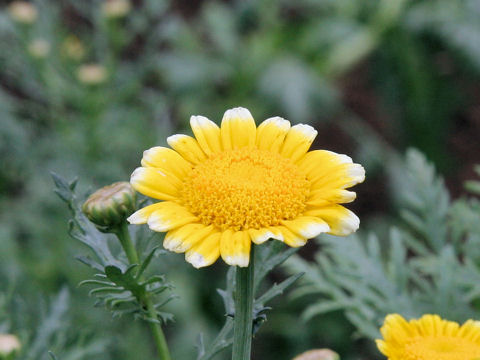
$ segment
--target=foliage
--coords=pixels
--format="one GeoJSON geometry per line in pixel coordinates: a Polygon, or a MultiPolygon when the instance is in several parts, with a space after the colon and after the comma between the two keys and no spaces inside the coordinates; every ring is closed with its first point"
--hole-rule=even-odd
{"type": "Polygon", "coordinates": [[[399,179],[405,186],[395,188],[401,201],[400,213],[404,221],[403,227],[392,227],[389,236],[381,241],[374,233],[366,236],[356,235],[344,240],[331,237],[322,237],[319,241],[321,248],[311,263],[297,256],[288,261],[287,266],[291,272],[305,271],[302,286],[295,291],[295,297],[312,296],[316,299],[303,313],[303,319],[308,320],[315,316],[335,310],[344,310],[347,317],[356,327],[360,335],[374,339],[380,337],[379,330],[385,316],[390,313],[399,313],[407,318],[418,317],[426,313],[436,313],[446,318],[462,322],[470,318],[478,319],[480,315],[478,306],[480,273],[478,251],[471,251],[479,246],[480,229],[478,225],[479,208],[477,199],[461,199],[451,204],[442,180],[421,153],[411,149],[407,154],[405,165],[395,171],[404,175],[399,179]]]}
{"type": "Polygon", "coordinates": [[[162,298],[164,291],[172,289],[172,285],[167,282],[164,275],[155,275],[145,278],[144,273],[155,255],[160,253],[158,247],[154,247],[146,252],[140,264],[128,265],[125,260],[114,255],[109,248],[107,235],[97,230],[81,211],[81,206],[74,193],[76,181],[68,183],[58,175],[52,174],[56,187],[55,191],[67,204],[74,218],[70,222],[70,235],[88,246],[93,252],[97,260],[83,256],[78,259],[98,272],[93,279],[81,281],[80,285],[96,285],[95,289],[91,290],[89,294],[98,298],[98,304],[103,304],[112,310],[114,316],[120,316],[124,314],[132,314],[147,321],[158,322],[157,318],[152,318],[145,308],[145,300],[147,296],[157,300],[154,304],[158,317],[164,321],[173,320],[173,315],[167,312],[158,311],[176,296],[172,294],[162,298]]]}
{"type": "Polygon", "coordinates": [[[77,329],[73,331],[72,320],[68,315],[70,304],[70,293],[64,288],[46,303],[43,299],[36,299],[36,307],[14,294],[0,296],[0,333],[19,333],[22,346],[18,360],[49,360],[49,349],[65,360],[79,360],[94,356],[98,356],[102,354],[107,346],[107,340],[94,338],[91,333],[77,329]]]}
{"type": "MultiPolygon", "coordinates": [[[[225,323],[217,336],[207,348],[205,346],[202,333],[197,340],[197,347],[198,351],[197,360],[208,360],[213,358],[220,352],[231,345],[233,341],[233,318],[235,315],[235,307],[234,300],[236,283],[235,278],[236,267],[230,267],[227,273],[226,280],[227,286],[225,290],[217,289],[218,293],[222,297],[225,309],[225,323]]],[[[291,248],[286,250],[284,245],[277,241],[273,240],[265,244],[258,247],[255,257],[254,292],[258,292],[258,288],[269,272],[286,260],[299,249],[291,248]]],[[[253,336],[258,331],[261,325],[266,319],[266,312],[271,309],[265,305],[274,298],[280,295],[297,280],[304,274],[299,273],[290,276],[278,284],[275,283],[259,297],[254,299],[253,312],[253,336]]]]}
{"type": "MultiPolygon", "coordinates": [[[[122,18],[107,18],[101,10],[102,1],[34,0],[39,16],[31,25],[15,23],[3,3],[0,10],[0,236],[0,284],[13,283],[20,298],[51,298],[63,287],[69,288],[71,305],[68,311],[76,326],[94,333],[99,320],[113,333],[126,335],[118,346],[105,348],[101,359],[122,360],[149,356],[149,344],[138,325],[126,323],[127,315],[115,323],[84,300],[88,288],[75,286],[92,273],[87,267],[75,266],[71,258],[83,250],[81,242],[68,239],[64,228],[69,216],[51,193],[50,170],[81,180],[76,193],[127,178],[137,165],[142,150],[155,145],[165,145],[165,137],[186,128],[190,114],[202,114],[218,122],[224,109],[239,105],[249,107],[257,120],[278,115],[295,122],[308,122],[320,130],[315,146],[350,154],[367,168],[367,182],[359,187],[357,202],[363,228],[358,236],[345,241],[363,246],[371,223],[390,224],[389,212],[407,211],[404,226],[393,231],[388,242],[380,231],[377,235],[382,256],[397,234],[410,262],[410,254],[442,253],[444,235],[456,255],[463,251],[478,262],[478,201],[473,198],[450,203],[442,185],[424,178],[436,191],[412,186],[396,199],[388,199],[385,194],[397,194],[405,174],[395,174],[389,181],[398,180],[389,192],[385,187],[386,164],[395,163],[408,145],[418,147],[448,179],[451,187],[462,181],[478,148],[476,144],[479,64],[478,31],[479,0],[381,0],[217,1],[175,2],[167,0],[132,1],[132,9],[122,18]],[[104,67],[107,77],[96,84],[87,84],[78,77],[79,68],[89,63],[104,67]],[[419,212],[415,204],[415,196],[427,202],[430,209],[438,198],[440,208],[431,213],[419,212]],[[36,39],[48,42],[49,50],[44,57],[30,50],[36,39]],[[403,198],[413,202],[413,206],[401,203],[403,198]],[[441,218],[448,220],[436,227],[441,218]],[[72,45],[76,52],[65,50],[72,45]],[[457,138],[463,132],[470,136],[457,138]]],[[[170,254],[150,263],[150,274],[166,272],[184,297],[165,306],[176,314],[177,324],[168,331],[169,340],[179,350],[176,359],[193,359],[195,351],[189,339],[200,330],[209,340],[225,320],[217,316],[216,306],[222,306],[214,291],[224,281],[218,268],[193,272],[177,255],[170,254]]],[[[351,329],[338,312],[330,315],[328,325],[309,323],[293,334],[290,327],[300,309],[298,303],[281,305],[258,335],[256,354],[261,358],[286,357],[323,344],[327,337],[319,334],[347,334],[351,329]]],[[[126,274],[126,259],[117,257],[115,242],[91,229],[84,234],[75,229],[71,230],[89,244],[94,244],[104,260],[84,256],[81,260],[100,267],[95,272],[104,273],[105,265],[113,265],[126,274]]],[[[357,359],[362,350],[369,356],[363,345],[347,341],[335,343],[344,359],[357,359]]],[[[131,232],[137,238],[144,239],[152,247],[141,250],[144,260],[153,249],[153,238],[131,232]]],[[[15,307],[5,318],[23,317],[15,307]]],[[[321,239],[339,251],[332,239],[321,239]]],[[[62,352],[54,350],[59,360],[64,360],[62,352]]],[[[12,332],[30,327],[16,326],[12,332]]]]}

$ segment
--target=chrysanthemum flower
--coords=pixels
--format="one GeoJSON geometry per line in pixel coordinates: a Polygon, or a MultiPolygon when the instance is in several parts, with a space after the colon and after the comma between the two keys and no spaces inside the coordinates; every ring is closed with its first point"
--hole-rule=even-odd
{"type": "Polygon", "coordinates": [[[386,316],[385,322],[381,330],[384,340],[377,340],[377,346],[382,353],[387,356],[389,360],[472,360],[480,358],[480,322],[469,320],[461,326],[458,323],[441,319],[438,315],[424,315],[419,319],[415,319],[408,322],[401,316],[396,314],[386,316]]]}
{"type": "Polygon", "coordinates": [[[131,176],[131,183],[136,190],[145,195],[163,201],[152,204],[134,213],[128,220],[133,224],[148,224],[153,231],[167,232],[163,244],[166,249],[176,252],[186,253],[186,260],[196,267],[208,266],[217,260],[220,255],[227,264],[248,267],[251,243],[260,244],[270,239],[277,239],[293,247],[303,246],[308,239],[323,233],[345,236],[356,230],[360,224],[357,216],[339,204],[352,202],[357,194],[346,189],[364,180],[364,170],[362,166],[353,163],[350,157],[324,150],[308,151],[317,133],[311,126],[302,124],[291,126],[289,121],[276,117],[265,120],[257,127],[249,111],[241,107],[226,111],[220,127],[203,116],[192,116],[190,122],[195,138],[182,134],[170,136],[167,141],[172,148],[155,147],[143,152],[142,167],[136,169],[131,176]]]}

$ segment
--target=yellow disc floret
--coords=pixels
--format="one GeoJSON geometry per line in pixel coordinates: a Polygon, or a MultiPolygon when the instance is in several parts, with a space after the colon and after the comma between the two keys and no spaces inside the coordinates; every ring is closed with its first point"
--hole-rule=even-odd
{"type": "Polygon", "coordinates": [[[208,159],[194,168],[189,176],[185,179],[181,197],[184,205],[206,225],[213,225],[221,229],[247,230],[277,225],[282,221],[294,219],[303,212],[310,185],[305,176],[291,160],[283,157],[276,153],[265,150],[243,148],[214,154],[208,159]]]}

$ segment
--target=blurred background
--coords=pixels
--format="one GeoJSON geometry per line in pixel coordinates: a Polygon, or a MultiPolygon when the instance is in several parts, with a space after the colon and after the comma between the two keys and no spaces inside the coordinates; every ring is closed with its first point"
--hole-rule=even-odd
{"type": "MultiPolygon", "coordinates": [[[[367,180],[356,188],[358,197],[351,207],[362,219],[362,232],[371,229],[380,232],[396,219],[395,184],[388,175],[387,165],[411,146],[421,150],[444,177],[453,198],[463,195],[463,180],[474,177],[473,166],[480,158],[480,0],[265,0],[225,1],[111,0],[43,0],[28,2],[0,2],[0,323],[40,349],[52,349],[60,359],[149,359],[154,355],[147,327],[127,317],[115,320],[103,308],[95,308],[86,288],[76,286],[92,272],[74,258],[87,250],[67,235],[68,210],[52,192],[51,170],[69,179],[79,177],[79,189],[82,194],[115,181],[128,180],[146,148],[166,144],[166,137],[177,132],[191,133],[188,126],[189,115],[203,115],[218,123],[226,109],[238,106],[249,108],[257,122],[272,116],[281,116],[295,123],[309,123],[320,132],[313,147],[349,154],[367,169],[367,180]]],[[[274,308],[254,342],[254,360],[286,359],[311,348],[329,347],[340,353],[343,359],[382,359],[371,341],[361,338],[340,310],[302,322],[299,317],[306,300],[293,300],[285,296],[274,304],[274,308]]],[[[184,262],[182,255],[170,254],[154,265],[174,283],[180,298],[169,305],[177,320],[164,328],[175,360],[195,359],[194,340],[200,331],[211,338],[223,323],[223,305],[215,289],[225,287],[226,265],[219,263],[200,272],[184,262]]],[[[308,260],[315,249],[313,242],[300,251],[301,256],[308,260]]],[[[271,281],[284,278],[279,270],[271,281]]],[[[217,358],[229,359],[226,353],[217,358]]]]}

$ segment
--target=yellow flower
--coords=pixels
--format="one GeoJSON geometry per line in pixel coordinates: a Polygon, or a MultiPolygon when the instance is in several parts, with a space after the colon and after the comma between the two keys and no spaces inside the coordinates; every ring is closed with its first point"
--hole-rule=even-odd
{"type": "Polygon", "coordinates": [[[480,322],[469,320],[461,326],[458,323],[441,319],[438,315],[425,315],[418,319],[411,320],[408,322],[401,316],[396,314],[386,316],[385,322],[381,330],[384,340],[377,340],[377,346],[382,353],[387,356],[389,360],[472,360],[480,358],[480,322]]]}
{"type": "Polygon", "coordinates": [[[73,35],[68,35],[70,36],[67,36],[62,45],[62,53],[67,57],[74,60],[80,60],[84,57],[86,52],[85,48],[83,44],[78,37],[77,37],[73,35]]]}
{"type": "Polygon", "coordinates": [[[185,259],[196,267],[208,266],[217,260],[220,255],[227,264],[248,267],[251,243],[260,244],[270,239],[277,239],[293,247],[303,246],[308,239],[323,233],[345,236],[356,230],[360,224],[357,216],[339,204],[354,201],[356,194],[345,189],[365,180],[363,166],[353,163],[350,157],[324,150],[308,151],[317,133],[311,126],[302,124],[291,126],[289,121],[276,117],[266,120],[257,127],[249,111],[243,108],[236,108],[226,111],[220,128],[213,122],[202,116],[192,116],[190,122],[195,138],[181,134],[170,136],[166,141],[174,149],[155,147],[143,152],[142,167],[136,169],[131,176],[131,184],[140,193],[162,201],[139,210],[127,219],[133,224],[148,224],[153,231],[167,232],[163,245],[167,249],[175,252],[186,253],[185,259]]]}

